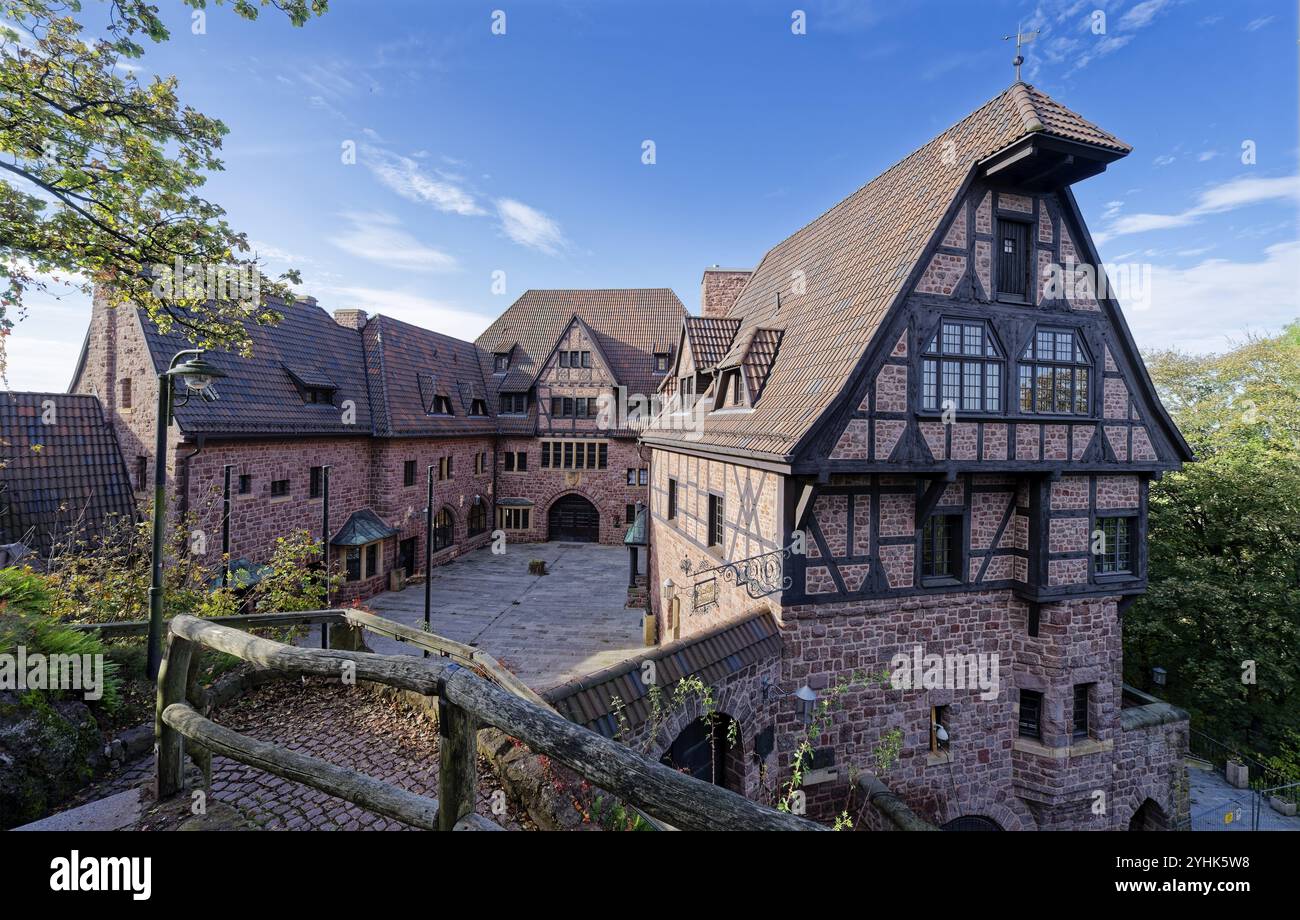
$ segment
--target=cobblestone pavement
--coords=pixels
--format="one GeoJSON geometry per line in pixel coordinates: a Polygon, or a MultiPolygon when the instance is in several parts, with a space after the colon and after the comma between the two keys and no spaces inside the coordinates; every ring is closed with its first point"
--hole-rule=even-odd
{"type": "MultiPolygon", "coordinates": [[[[609,667],[645,650],[641,610],[627,608],[628,555],[625,547],[551,542],[509,545],[506,554],[495,555],[487,548],[476,550],[433,570],[431,628],[434,633],[481,649],[497,658],[537,692],[609,667]],[[529,575],[527,566],[532,559],[545,559],[550,575],[529,575]]],[[[425,586],[417,583],[400,592],[386,592],[368,600],[364,605],[380,616],[422,629],[425,586]]],[[[367,633],[366,643],[381,654],[421,654],[410,645],[367,633]]],[[[318,628],[300,642],[319,648],[318,628]]]]}
{"type": "MultiPolygon", "coordinates": [[[[320,681],[284,680],[271,683],[253,691],[214,714],[214,721],[235,731],[353,769],[419,794],[438,796],[438,736],[435,724],[371,690],[320,681]]],[[[408,825],[377,815],[338,798],[218,755],[213,758],[212,797],[235,807],[255,823],[268,830],[412,830],[408,825]]],[[[84,791],[69,806],[101,798],[150,781],[153,771],[152,753],[84,791]]],[[[506,816],[492,816],[491,797],[500,787],[487,764],[480,757],[478,814],[491,818],[509,829],[523,829],[527,821],[517,803],[508,802],[506,816]]]]}

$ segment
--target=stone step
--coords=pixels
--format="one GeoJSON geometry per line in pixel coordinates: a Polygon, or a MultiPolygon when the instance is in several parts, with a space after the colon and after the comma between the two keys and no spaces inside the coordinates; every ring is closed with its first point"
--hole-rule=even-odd
{"type": "Polygon", "coordinates": [[[141,789],[137,787],[56,814],[32,823],[13,829],[17,831],[115,831],[135,825],[142,813],[141,789]]]}

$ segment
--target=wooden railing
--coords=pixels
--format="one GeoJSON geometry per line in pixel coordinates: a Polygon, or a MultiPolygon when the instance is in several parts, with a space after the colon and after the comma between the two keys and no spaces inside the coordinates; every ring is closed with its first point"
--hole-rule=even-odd
{"type": "MultiPolygon", "coordinates": [[[[298,648],[255,636],[219,621],[179,615],[169,623],[168,646],[158,681],[156,729],[158,737],[157,779],[160,798],[181,792],[185,738],[201,747],[190,755],[204,770],[213,751],[353,802],[375,812],[421,828],[444,830],[497,828],[490,820],[474,814],[477,785],[477,728],[492,726],[575,771],[589,782],[670,826],[694,830],[825,830],[817,823],[761,805],[727,790],[682,774],[567,720],[543,703],[501,683],[501,675],[519,681],[490,657],[471,648],[358,611],[321,611],[268,616],[338,622],[391,635],[438,653],[439,657],[389,656],[343,650],[298,648]],[[418,795],[348,769],[241,735],[206,719],[190,703],[197,647],[212,648],[265,668],[287,673],[370,681],[438,699],[440,750],[439,799],[418,795]]],[[[245,625],[276,625],[261,619],[240,618],[245,625]]]]}

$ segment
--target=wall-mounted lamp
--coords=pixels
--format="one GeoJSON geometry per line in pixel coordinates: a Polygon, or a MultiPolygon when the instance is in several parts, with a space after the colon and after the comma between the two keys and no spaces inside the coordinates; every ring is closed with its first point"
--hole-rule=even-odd
{"type": "Polygon", "coordinates": [[[671,578],[666,578],[662,584],[662,591],[664,599],[670,603],[676,596],[676,586],[671,578]]]}
{"type": "Polygon", "coordinates": [[[793,693],[796,700],[796,711],[803,725],[811,725],[813,718],[814,710],[818,697],[816,691],[806,684],[793,693]]]}
{"type": "Polygon", "coordinates": [[[1167,669],[1157,666],[1152,668],[1151,675],[1153,684],[1158,687],[1165,687],[1167,676],[1167,669]]]}

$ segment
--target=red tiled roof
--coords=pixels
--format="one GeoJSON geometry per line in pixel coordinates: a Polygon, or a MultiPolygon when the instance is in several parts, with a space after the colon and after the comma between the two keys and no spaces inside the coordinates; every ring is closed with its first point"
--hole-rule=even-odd
{"type": "Polygon", "coordinates": [[[98,398],[88,395],[15,392],[0,393],[0,452],[4,491],[0,507],[0,544],[22,543],[47,560],[53,547],[72,538],[91,538],[106,534],[114,519],[132,521],[136,518],[133,490],[113,427],[105,418],[98,398]]]}
{"type": "Polygon", "coordinates": [[[646,436],[659,440],[692,440],[692,445],[745,449],[777,457],[789,457],[841,391],[975,164],[1036,131],[1127,153],[1130,147],[1030,86],[1017,83],[921,147],[769,251],[726,316],[741,323],[721,364],[740,364],[756,327],[783,331],[779,355],[772,364],[764,392],[751,413],[706,416],[701,434],[653,427],[646,436]],[[801,291],[792,284],[793,277],[802,277],[801,291]]]}
{"type": "MultiPolygon", "coordinates": [[[[246,324],[253,346],[249,358],[223,350],[209,351],[206,357],[227,375],[214,383],[219,399],[213,403],[194,398],[175,410],[177,422],[186,434],[300,435],[371,434],[370,403],[361,337],[356,330],[339,325],[321,307],[302,301],[278,308],[285,318],[277,325],[246,324]],[[315,381],[327,381],[335,388],[333,404],[304,402],[295,374],[305,375],[315,381]],[[346,420],[340,406],[349,399],[355,406],[355,420],[346,420]]],[[[143,310],[137,310],[156,371],[164,371],[175,352],[193,347],[178,325],[163,335],[143,310]]]]}
{"type": "Polygon", "coordinates": [[[615,737],[622,727],[631,731],[649,719],[651,708],[648,688],[640,681],[642,662],[649,660],[655,661],[657,684],[669,694],[682,678],[693,676],[714,687],[727,677],[751,665],[780,656],[781,640],[777,623],[770,612],[763,610],[705,633],[671,643],[602,671],[552,689],[544,694],[561,715],[608,737],[615,737]],[[624,724],[620,724],[614,698],[621,700],[624,724]]]}
{"type": "Polygon", "coordinates": [[[685,323],[686,335],[697,370],[704,371],[715,367],[727,353],[740,324],[740,320],[735,318],[692,316],[686,317],[685,323]]]}
{"type": "Polygon", "coordinates": [[[473,344],[381,315],[370,320],[361,332],[365,343],[374,415],[374,432],[377,436],[491,434],[496,427],[494,398],[489,400],[479,351],[473,344]],[[429,415],[434,394],[447,396],[452,403],[453,415],[429,415]],[[483,399],[489,414],[485,416],[470,416],[473,399],[483,399]]]}

